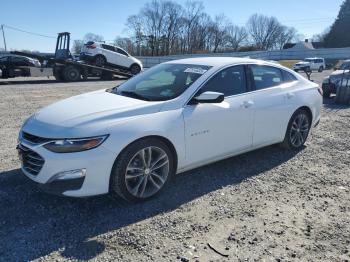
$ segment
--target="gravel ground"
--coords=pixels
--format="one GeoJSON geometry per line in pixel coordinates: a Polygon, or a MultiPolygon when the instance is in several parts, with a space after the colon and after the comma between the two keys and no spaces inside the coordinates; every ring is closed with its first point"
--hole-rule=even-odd
{"type": "MultiPolygon", "coordinates": [[[[288,152],[276,146],[269,147],[222,161],[176,176],[171,185],[159,197],[142,204],[131,205],[110,196],[102,196],[84,199],[73,199],[53,196],[41,192],[20,173],[15,147],[18,130],[24,119],[40,108],[57,100],[88,91],[115,86],[116,81],[103,82],[95,81],[80,83],[58,83],[44,79],[38,80],[18,79],[0,83],[0,134],[2,138],[0,152],[0,261],[25,261],[29,260],[48,261],[74,260],[119,261],[350,261],[350,108],[334,105],[332,98],[324,102],[322,121],[309,138],[304,148],[298,152],[288,152]],[[228,257],[216,253],[209,247],[208,243],[217,250],[228,257]]],[[[312,78],[319,82],[328,72],[314,74],[312,78]]]]}

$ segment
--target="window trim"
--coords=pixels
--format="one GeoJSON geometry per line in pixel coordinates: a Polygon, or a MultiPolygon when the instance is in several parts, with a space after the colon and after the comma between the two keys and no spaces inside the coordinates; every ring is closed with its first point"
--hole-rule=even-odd
{"type": "Polygon", "coordinates": [[[188,100],[184,105],[184,106],[189,105],[190,101],[194,98],[203,86],[204,86],[213,78],[219,73],[222,71],[227,69],[231,67],[239,66],[243,66],[243,69],[245,73],[246,82],[245,85],[246,92],[239,94],[232,95],[228,96],[225,96],[225,100],[228,98],[244,95],[248,93],[250,93],[250,88],[248,88],[248,78],[246,69],[247,65],[248,64],[235,64],[231,65],[228,65],[224,67],[219,69],[216,71],[201,84],[193,93],[188,100]]]}
{"type": "MultiPolygon", "coordinates": [[[[296,77],[292,74],[296,79],[296,80],[288,82],[284,82],[285,80],[285,78],[283,74],[283,69],[280,68],[275,66],[269,65],[260,64],[252,63],[251,64],[247,64],[248,68],[248,69],[250,72],[250,77],[252,84],[252,90],[250,93],[258,92],[259,91],[270,90],[274,88],[280,88],[282,85],[294,83],[294,82],[298,81],[297,77],[296,77]],[[261,89],[256,89],[255,83],[252,70],[251,67],[253,65],[264,66],[271,67],[280,71],[283,82],[278,85],[265,88],[261,89]]],[[[288,71],[284,70],[285,71],[288,73],[289,73],[288,71]]]]}
{"type": "MultiPolygon", "coordinates": [[[[239,96],[253,94],[257,92],[279,88],[283,85],[290,84],[295,82],[299,80],[298,79],[295,75],[296,79],[296,80],[291,82],[285,83],[280,84],[280,85],[267,88],[258,90],[255,89],[253,75],[252,77],[252,72],[250,66],[253,65],[269,66],[277,69],[282,70],[284,70],[276,66],[264,64],[260,64],[255,62],[249,62],[245,63],[240,63],[228,65],[219,69],[214,72],[202,83],[199,86],[192,94],[189,98],[184,104],[183,107],[185,107],[192,104],[189,104],[191,100],[195,97],[200,89],[213,77],[218,73],[221,71],[233,66],[244,66],[246,74],[246,88],[247,92],[230,96],[225,97],[225,99],[239,96]]],[[[281,72],[282,76],[283,78],[283,74],[281,72]]]]}

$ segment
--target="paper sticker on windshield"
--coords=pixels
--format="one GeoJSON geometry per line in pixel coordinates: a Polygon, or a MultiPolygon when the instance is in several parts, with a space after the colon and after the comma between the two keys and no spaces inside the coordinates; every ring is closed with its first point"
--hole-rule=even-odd
{"type": "Polygon", "coordinates": [[[205,73],[207,70],[205,69],[200,68],[196,67],[198,68],[188,68],[183,72],[188,73],[201,74],[201,75],[205,73]]]}

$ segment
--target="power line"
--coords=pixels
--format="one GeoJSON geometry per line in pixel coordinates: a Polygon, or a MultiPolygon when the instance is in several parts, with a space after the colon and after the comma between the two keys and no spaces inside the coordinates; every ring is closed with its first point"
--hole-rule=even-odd
{"type": "Polygon", "coordinates": [[[2,26],[12,30],[18,31],[29,34],[38,36],[48,38],[56,39],[56,37],[52,36],[50,36],[46,35],[33,32],[29,31],[28,31],[21,29],[11,26],[5,25],[5,24],[2,26]]]}

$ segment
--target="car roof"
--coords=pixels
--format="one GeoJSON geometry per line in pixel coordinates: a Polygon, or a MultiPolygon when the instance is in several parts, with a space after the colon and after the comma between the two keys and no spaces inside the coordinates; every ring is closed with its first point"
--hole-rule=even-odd
{"type": "Polygon", "coordinates": [[[247,58],[229,57],[198,57],[194,58],[189,58],[176,60],[172,60],[165,63],[174,64],[174,63],[179,64],[186,64],[199,65],[203,65],[215,67],[220,67],[237,64],[244,64],[255,63],[268,65],[277,66],[275,65],[280,66],[280,65],[272,62],[268,62],[263,60],[259,60],[247,58]]]}

